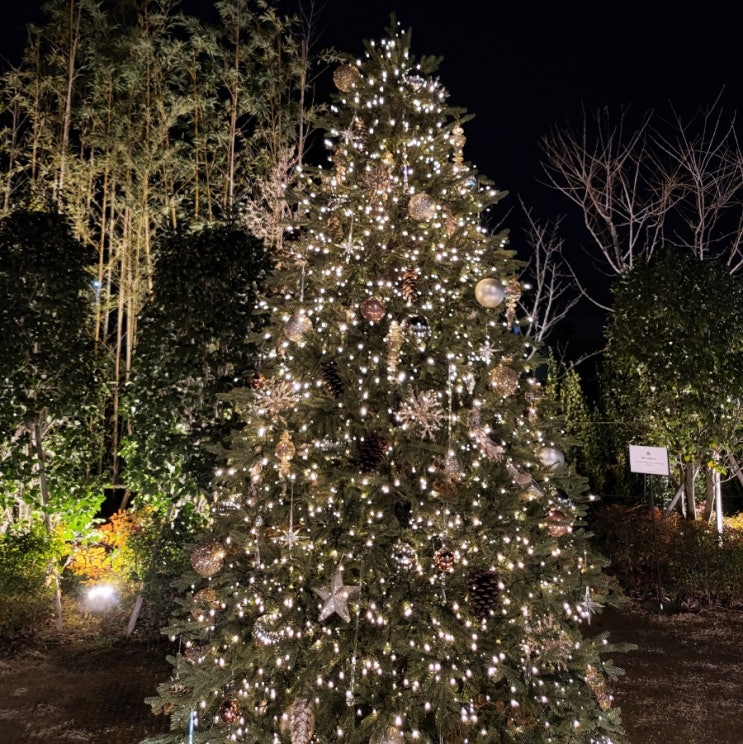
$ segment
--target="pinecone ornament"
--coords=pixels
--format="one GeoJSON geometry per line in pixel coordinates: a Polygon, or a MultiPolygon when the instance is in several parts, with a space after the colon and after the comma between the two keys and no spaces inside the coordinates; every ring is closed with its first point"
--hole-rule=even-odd
{"type": "Polygon", "coordinates": [[[282,722],[282,733],[289,733],[291,744],[308,744],[314,735],[315,723],[315,715],[313,710],[309,701],[303,698],[297,698],[284,714],[282,722]]]}
{"type": "Polygon", "coordinates": [[[612,707],[612,696],[607,689],[605,677],[601,672],[591,665],[588,665],[586,671],[586,682],[597,701],[601,710],[606,711],[612,707]]]}
{"type": "Polygon", "coordinates": [[[409,269],[404,271],[402,278],[402,284],[401,291],[407,303],[411,305],[416,305],[419,299],[418,280],[418,273],[409,269]]]}
{"type": "Polygon", "coordinates": [[[382,462],[389,446],[388,441],[381,435],[376,432],[372,432],[358,443],[356,462],[362,473],[369,473],[374,471],[382,462]]]}
{"type": "Polygon", "coordinates": [[[493,615],[498,607],[500,591],[499,585],[500,581],[496,571],[472,569],[469,574],[468,583],[469,602],[473,615],[482,621],[493,615]]]}
{"type": "Polygon", "coordinates": [[[321,369],[324,382],[332,397],[337,399],[342,396],[345,388],[343,381],[338,372],[336,361],[332,360],[323,363],[321,369]]]}

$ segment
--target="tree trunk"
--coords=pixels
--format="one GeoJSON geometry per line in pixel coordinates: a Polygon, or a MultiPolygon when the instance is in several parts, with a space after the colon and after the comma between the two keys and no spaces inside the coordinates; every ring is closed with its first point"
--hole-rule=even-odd
{"type": "Polygon", "coordinates": [[[703,518],[708,524],[711,519],[715,506],[715,472],[713,468],[707,467],[706,472],[705,508],[703,518]]]}
{"type": "MultiPolygon", "coordinates": [[[[48,509],[49,495],[45,467],[45,459],[43,447],[40,419],[45,415],[42,411],[33,424],[33,436],[37,457],[39,482],[42,505],[44,512],[44,523],[47,533],[51,539],[53,532],[53,528],[48,509]]],[[[63,626],[60,579],[56,563],[53,559],[49,569],[55,584],[55,608],[56,628],[58,632],[62,632],[63,626]]]]}
{"type": "Polygon", "coordinates": [[[692,520],[696,520],[696,507],[694,495],[695,465],[693,462],[689,462],[684,467],[685,502],[686,508],[686,518],[692,520]]]}

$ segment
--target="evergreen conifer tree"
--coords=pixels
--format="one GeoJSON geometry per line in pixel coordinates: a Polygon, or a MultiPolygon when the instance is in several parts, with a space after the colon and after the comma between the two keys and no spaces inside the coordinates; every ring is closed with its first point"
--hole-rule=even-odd
{"type": "Polygon", "coordinates": [[[150,742],[337,742],[385,744],[484,742],[608,742],[621,740],[619,713],[612,705],[607,679],[618,672],[606,658],[607,639],[583,632],[607,597],[606,582],[581,522],[586,508],[585,482],[565,461],[560,442],[560,419],[540,394],[528,337],[519,333],[517,264],[503,234],[488,233],[481,220],[500,195],[463,157],[465,112],[447,106],[447,93],[434,75],[437,59],[411,57],[410,34],[393,25],[384,41],[367,44],[365,59],[340,66],[333,75],[339,94],[326,127],[330,166],[305,174],[300,226],[291,245],[297,267],[265,302],[274,319],[264,334],[265,352],[251,388],[235,397],[245,419],[229,451],[230,466],[217,481],[223,494],[211,533],[192,548],[193,572],[182,579],[181,609],[169,630],[177,645],[173,675],[150,703],[170,713],[172,732],[150,742]]]}

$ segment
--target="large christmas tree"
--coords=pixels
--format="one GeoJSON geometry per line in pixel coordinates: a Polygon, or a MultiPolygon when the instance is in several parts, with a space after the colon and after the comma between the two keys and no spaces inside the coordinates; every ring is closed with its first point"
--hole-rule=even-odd
{"type": "Polygon", "coordinates": [[[339,66],[333,77],[339,93],[326,128],[330,165],[305,173],[293,254],[295,271],[287,270],[263,307],[274,317],[263,338],[265,352],[252,386],[234,398],[245,419],[229,450],[230,467],[219,476],[220,503],[211,534],[192,549],[193,574],[183,579],[182,610],[169,630],[177,644],[173,675],[151,702],[169,712],[173,731],[150,742],[370,742],[374,744],[489,742],[619,742],[621,728],[606,683],[616,671],[604,657],[607,639],[582,632],[606,599],[606,581],[582,525],[586,504],[584,480],[576,475],[560,450],[560,421],[535,377],[533,349],[520,331],[518,266],[503,234],[488,233],[482,219],[499,196],[464,158],[463,111],[447,107],[447,92],[433,75],[437,60],[410,56],[410,34],[393,27],[381,43],[369,43],[363,60],[339,66]]]}

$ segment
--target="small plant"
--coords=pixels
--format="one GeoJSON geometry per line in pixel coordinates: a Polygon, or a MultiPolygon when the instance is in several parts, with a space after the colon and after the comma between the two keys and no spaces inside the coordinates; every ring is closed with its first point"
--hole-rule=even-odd
{"type": "Polygon", "coordinates": [[[39,524],[30,529],[11,528],[0,536],[0,638],[13,638],[30,635],[52,616],[54,590],[50,566],[57,565],[66,548],[59,532],[48,535],[39,524]]]}

